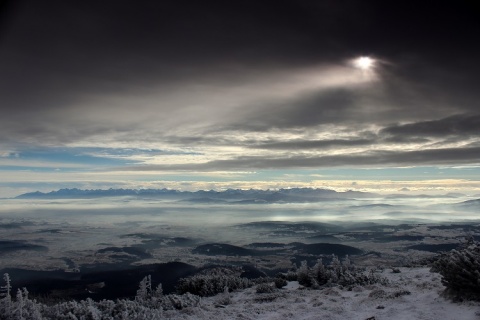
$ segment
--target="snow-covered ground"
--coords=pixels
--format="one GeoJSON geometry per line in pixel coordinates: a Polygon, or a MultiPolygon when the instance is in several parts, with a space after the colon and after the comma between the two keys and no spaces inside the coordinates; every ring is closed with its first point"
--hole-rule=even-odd
{"type": "Polygon", "coordinates": [[[347,319],[404,320],[416,319],[421,320],[469,320],[480,319],[480,302],[469,302],[455,303],[441,296],[444,287],[441,283],[439,274],[431,273],[428,268],[400,268],[401,273],[392,273],[391,269],[384,270],[381,275],[389,279],[391,283],[387,286],[375,285],[363,287],[355,287],[350,291],[336,287],[319,290],[306,289],[294,282],[289,282],[288,286],[271,293],[256,293],[255,287],[232,293],[228,299],[224,294],[202,299],[200,306],[177,311],[164,311],[164,316],[174,319],[266,319],[270,320],[291,319],[302,319],[343,320],[347,319]]]}

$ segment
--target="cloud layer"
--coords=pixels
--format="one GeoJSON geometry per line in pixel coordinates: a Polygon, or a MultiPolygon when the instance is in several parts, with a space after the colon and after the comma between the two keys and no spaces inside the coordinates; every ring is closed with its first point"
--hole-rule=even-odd
{"type": "Polygon", "coordinates": [[[343,167],[360,168],[418,166],[477,166],[480,161],[480,94],[477,88],[479,45],[473,41],[480,30],[478,12],[473,3],[437,4],[384,3],[380,1],[231,1],[221,4],[208,1],[145,1],[133,4],[128,0],[84,1],[74,4],[56,0],[38,1],[26,0],[7,4],[3,13],[0,58],[0,168],[11,170],[16,166],[23,169],[50,168],[126,172],[223,172],[343,167]],[[367,54],[377,61],[369,72],[353,67],[351,59],[367,54]],[[68,160],[39,155],[38,148],[47,152],[61,148],[65,154],[78,154],[68,160]]]}

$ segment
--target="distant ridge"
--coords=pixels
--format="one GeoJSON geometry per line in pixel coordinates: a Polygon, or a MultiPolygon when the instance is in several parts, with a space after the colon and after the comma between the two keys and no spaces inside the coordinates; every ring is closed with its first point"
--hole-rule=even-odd
{"type": "Polygon", "coordinates": [[[464,208],[462,209],[466,209],[470,208],[475,210],[479,210],[477,209],[480,208],[480,199],[472,199],[474,200],[469,200],[454,204],[454,206],[464,208]]]}
{"type": "Polygon", "coordinates": [[[21,199],[34,198],[46,198],[50,199],[65,198],[91,198],[100,197],[123,196],[130,196],[153,195],[172,195],[180,192],[176,190],[162,189],[112,189],[114,188],[106,189],[92,189],[64,188],[56,191],[52,191],[47,193],[40,192],[38,191],[29,193],[21,194],[15,198],[21,199]]]}
{"type": "Polygon", "coordinates": [[[267,190],[251,189],[247,190],[237,189],[228,189],[224,191],[205,190],[193,191],[183,191],[168,189],[91,189],[84,189],[70,188],[44,193],[38,191],[19,195],[15,199],[82,199],[108,197],[130,196],[139,197],[152,197],[160,199],[178,200],[196,203],[213,203],[217,202],[240,203],[246,204],[253,203],[303,202],[314,202],[330,200],[335,200],[378,197],[378,194],[355,191],[337,192],[333,190],[325,189],[303,188],[297,188],[273,190],[267,190]]]}

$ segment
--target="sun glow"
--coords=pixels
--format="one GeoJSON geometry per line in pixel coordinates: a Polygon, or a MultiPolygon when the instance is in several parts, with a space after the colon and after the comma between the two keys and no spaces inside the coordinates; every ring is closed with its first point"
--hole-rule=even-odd
{"type": "Polygon", "coordinates": [[[363,56],[356,59],[355,62],[354,61],[356,67],[361,69],[364,70],[368,70],[372,68],[374,64],[374,60],[372,58],[363,56]]]}

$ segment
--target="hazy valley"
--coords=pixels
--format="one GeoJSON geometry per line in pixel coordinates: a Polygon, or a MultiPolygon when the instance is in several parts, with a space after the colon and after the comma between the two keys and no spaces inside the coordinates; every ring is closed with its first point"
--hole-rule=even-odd
{"type": "Polygon", "coordinates": [[[269,191],[255,190],[230,190],[223,192],[180,192],[169,190],[145,191],[133,190],[87,191],[68,189],[46,194],[35,193],[1,201],[0,271],[11,275],[14,288],[26,286],[34,294],[56,297],[111,299],[134,296],[140,280],[150,273],[156,284],[162,282],[165,292],[174,292],[177,280],[213,266],[234,266],[242,268],[244,276],[251,278],[266,276],[274,277],[278,272],[286,272],[303,261],[312,266],[319,258],[328,263],[333,254],[343,259],[347,254],[355,265],[366,267],[398,267],[428,265],[428,259],[440,252],[456,248],[470,237],[480,240],[480,222],[477,218],[478,201],[465,195],[409,196],[344,192],[308,188],[302,189],[269,191]]]}

